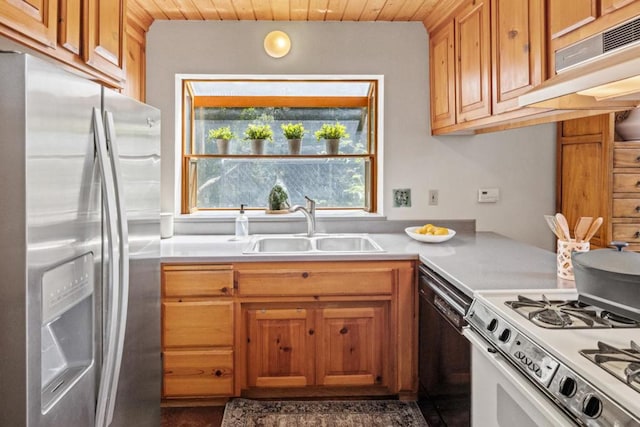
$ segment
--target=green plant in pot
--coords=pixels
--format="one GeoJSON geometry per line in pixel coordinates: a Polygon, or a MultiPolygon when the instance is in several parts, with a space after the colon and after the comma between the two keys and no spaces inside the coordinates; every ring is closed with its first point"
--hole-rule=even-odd
{"type": "Polygon", "coordinates": [[[301,141],[303,137],[306,132],[302,123],[297,123],[295,124],[289,123],[287,124],[282,124],[281,127],[283,134],[288,141],[290,154],[300,154],[301,141]]]}
{"type": "Polygon", "coordinates": [[[214,129],[210,129],[208,133],[208,141],[216,141],[217,146],[219,154],[229,154],[229,144],[230,140],[236,136],[231,130],[229,126],[224,126],[214,129]]]}
{"type": "Polygon", "coordinates": [[[265,141],[271,142],[273,139],[273,132],[269,124],[249,124],[247,128],[244,132],[245,140],[250,140],[252,145],[252,150],[253,154],[264,154],[264,145],[265,141]]]}
{"type": "Polygon", "coordinates": [[[287,191],[282,184],[276,183],[272,188],[269,194],[268,201],[268,208],[267,213],[283,213],[288,212],[289,206],[290,208],[287,191]]]}
{"type": "Polygon", "coordinates": [[[321,128],[315,132],[315,136],[318,141],[324,139],[325,141],[327,154],[338,154],[339,150],[339,143],[341,138],[349,138],[349,135],[346,131],[346,126],[345,126],[338,122],[334,124],[323,124],[321,128]]]}

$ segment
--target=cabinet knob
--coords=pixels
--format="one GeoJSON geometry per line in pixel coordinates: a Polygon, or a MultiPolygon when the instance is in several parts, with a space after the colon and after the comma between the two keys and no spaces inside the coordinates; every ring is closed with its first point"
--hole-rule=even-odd
{"type": "Polygon", "coordinates": [[[636,231],[636,233],[634,235],[635,238],[640,238],[640,231],[636,231]]]}
{"type": "Polygon", "coordinates": [[[636,158],[636,162],[640,162],[640,156],[639,156],[637,157],[636,158]]]}
{"type": "Polygon", "coordinates": [[[309,329],[308,334],[310,335],[314,335],[315,332],[314,329],[309,329]]]}
{"type": "Polygon", "coordinates": [[[511,39],[513,39],[517,37],[518,33],[518,31],[516,30],[510,30],[508,33],[508,37],[511,39]]]}
{"type": "Polygon", "coordinates": [[[636,206],[635,211],[639,213],[640,213],[640,206],[636,206]]]}
{"type": "Polygon", "coordinates": [[[344,327],[341,329],[340,329],[339,333],[344,335],[345,334],[349,333],[348,332],[348,328],[344,327]]]}
{"type": "Polygon", "coordinates": [[[636,187],[640,187],[640,181],[637,181],[635,185],[636,187]]]}
{"type": "Polygon", "coordinates": [[[214,374],[215,374],[216,377],[218,377],[222,376],[222,371],[220,370],[216,370],[214,374]]]}
{"type": "Polygon", "coordinates": [[[222,287],[220,291],[225,294],[228,293],[228,288],[226,287],[222,287]]]}
{"type": "MultiPolygon", "coordinates": [[[[307,272],[303,272],[302,275],[302,277],[306,279],[307,278],[309,277],[309,273],[307,272]]],[[[639,184],[640,186],[640,181],[639,184]]]]}

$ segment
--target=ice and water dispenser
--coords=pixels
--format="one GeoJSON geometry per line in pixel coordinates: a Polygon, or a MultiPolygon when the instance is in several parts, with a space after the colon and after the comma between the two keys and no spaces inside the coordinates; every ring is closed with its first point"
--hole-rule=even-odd
{"type": "Polygon", "coordinates": [[[95,402],[95,348],[94,257],[90,252],[45,272],[42,277],[41,348],[41,411],[44,417],[48,412],[59,412],[55,409],[58,405],[62,411],[67,404],[57,405],[61,400],[74,400],[81,399],[95,402]]]}

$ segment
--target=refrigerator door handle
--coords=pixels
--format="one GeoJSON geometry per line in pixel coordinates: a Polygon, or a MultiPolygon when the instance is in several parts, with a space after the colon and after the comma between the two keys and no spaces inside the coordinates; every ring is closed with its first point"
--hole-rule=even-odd
{"type": "Polygon", "coordinates": [[[111,399],[114,395],[111,390],[114,373],[117,364],[116,357],[116,349],[119,329],[116,315],[120,312],[120,287],[117,282],[119,278],[119,265],[116,247],[118,240],[118,234],[116,196],[112,168],[109,164],[105,129],[99,108],[93,108],[93,127],[98,163],[101,175],[104,197],[109,259],[107,286],[109,294],[109,303],[106,322],[107,326],[104,344],[106,351],[104,355],[97,400],[95,424],[96,427],[105,427],[109,425],[109,410],[113,411],[113,403],[111,399]]]}
{"type": "Polygon", "coordinates": [[[104,118],[107,145],[110,155],[110,162],[112,173],[118,221],[117,222],[119,233],[119,290],[120,300],[118,305],[119,309],[116,320],[117,326],[117,337],[115,351],[115,362],[113,374],[111,378],[110,394],[108,402],[106,425],[110,425],[113,417],[123,352],[128,308],[129,282],[129,245],[127,216],[121,175],[120,160],[112,112],[105,111],[104,118]]]}

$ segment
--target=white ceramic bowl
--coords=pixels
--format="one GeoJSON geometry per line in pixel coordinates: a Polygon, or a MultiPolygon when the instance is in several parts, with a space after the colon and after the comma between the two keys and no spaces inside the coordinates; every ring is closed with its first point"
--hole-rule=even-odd
{"type": "Polygon", "coordinates": [[[436,235],[420,234],[416,233],[417,228],[418,230],[422,226],[415,226],[413,227],[409,227],[405,229],[406,234],[412,238],[418,241],[430,243],[437,243],[446,241],[452,238],[457,233],[452,229],[448,229],[448,235],[436,235]]]}

